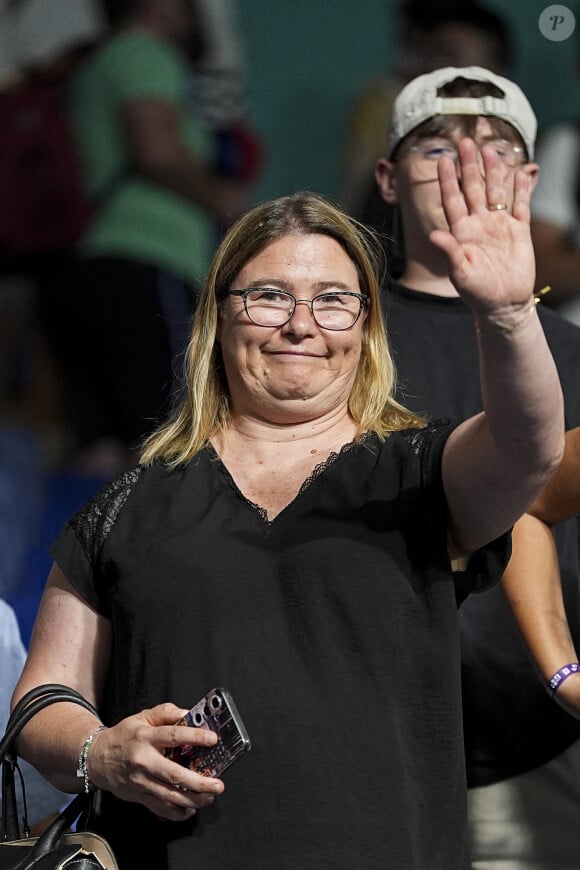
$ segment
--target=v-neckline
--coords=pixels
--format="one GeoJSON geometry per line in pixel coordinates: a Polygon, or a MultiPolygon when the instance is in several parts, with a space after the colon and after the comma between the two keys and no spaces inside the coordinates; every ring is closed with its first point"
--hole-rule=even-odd
{"type": "Polygon", "coordinates": [[[361,444],[367,441],[370,433],[365,433],[356,441],[348,442],[341,447],[339,451],[332,451],[326,459],[315,465],[313,469],[300,486],[295,496],[271,519],[268,516],[267,509],[246,497],[228,468],[210,442],[207,447],[211,463],[215,463],[218,470],[224,477],[228,486],[260,519],[267,526],[271,528],[303,495],[315,483],[346,454],[361,444]]]}

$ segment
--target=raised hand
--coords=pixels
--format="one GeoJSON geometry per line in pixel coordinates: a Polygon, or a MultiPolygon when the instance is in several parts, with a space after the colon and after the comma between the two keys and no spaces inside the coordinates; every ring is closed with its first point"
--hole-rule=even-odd
{"type": "Polygon", "coordinates": [[[519,311],[531,306],[535,276],[535,263],[530,231],[530,200],[532,188],[530,175],[520,169],[507,174],[493,148],[483,147],[481,151],[484,172],[482,176],[474,141],[465,137],[458,146],[461,175],[458,179],[455,163],[449,158],[441,158],[437,167],[443,205],[450,231],[434,230],[430,236],[431,241],[447,255],[451,279],[459,293],[477,317],[491,318],[519,311]]]}

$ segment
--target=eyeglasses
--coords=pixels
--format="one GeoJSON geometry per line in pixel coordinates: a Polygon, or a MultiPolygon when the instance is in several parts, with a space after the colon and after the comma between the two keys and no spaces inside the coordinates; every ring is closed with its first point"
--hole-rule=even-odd
{"type": "MultiPolygon", "coordinates": [[[[435,178],[437,174],[437,162],[442,157],[449,157],[457,164],[459,159],[457,147],[451,142],[445,139],[432,138],[423,140],[417,143],[408,146],[407,153],[411,154],[418,174],[425,178],[435,178]]],[[[508,168],[513,168],[525,161],[525,148],[515,145],[504,139],[497,139],[476,144],[478,157],[481,165],[481,149],[486,145],[493,147],[501,164],[508,168]]]]}
{"type": "Polygon", "coordinates": [[[289,292],[269,287],[259,287],[227,291],[226,295],[242,297],[246,313],[254,325],[266,327],[281,327],[291,319],[299,302],[309,305],[313,317],[317,325],[323,329],[335,331],[347,330],[354,326],[369,301],[366,295],[348,291],[322,293],[311,299],[298,299],[289,292]]]}

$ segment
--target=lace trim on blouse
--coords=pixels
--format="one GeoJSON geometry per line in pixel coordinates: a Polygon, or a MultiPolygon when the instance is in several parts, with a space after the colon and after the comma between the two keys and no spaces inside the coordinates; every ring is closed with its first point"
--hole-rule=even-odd
{"type": "MultiPolygon", "coordinates": [[[[70,519],[70,525],[80,543],[88,561],[93,565],[117,520],[121,510],[144,471],[144,466],[138,466],[120,475],[100,490],[95,497],[70,519]]],[[[315,466],[312,472],[302,483],[297,493],[296,498],[303,494],[309,488],[331,467],[345,455],[360,445],[366,445],[373,437],[371,433],[364,433],[359,440],[344,444],[339,451],[333,451],[326,459],[315,466]]],[[[419,455],[427,448],[442,429],[449,427],[449,420],[439,420],[420,430],[410,430],[402,432],[403,437],[408,441],[413,452],[419,455]]],[[[216,461],[218,469],[225,477],[228,485],[238,497],[255,510],[263,521],[268,524],[272,523],[263,507],[245,497],[235,482],[229,471],[212,446],[208,445],[207,449],[211,457],[216,461]]]]}
{"type": "Polygon", "coordinates": [[[415,429],[405,430],[401,433],[414,453],[418,456],[430,447],[435,439],[443,429],[448,429],[452,421],[445,419],[441,419],[430,422],[424,429],[415,429]]]}
{"type": "MultiPolygon", "coordinates": [[[[370,433],[363,433],[360,439],[343,445],[340,450],[331,452],[325,460],[316,465],[312,472],[302,483],[295,497],[296,499],[302,494],[329,468],[344,455],[361,444],[369,440],[371,436],[370,433]]],[[[208,445],[208,450],[218,469],[225,477],[227,484],[240,499],[257,512],[261,519],[270,526],[274,520],[270,520],[265,509],[245,496],[239,488],[228,469],[222,461],[212,445],[208,445]]]]}
{"type": "Polygon", "coordinates": [[[120,512],[144,470],[144,466],[138,466],[121,474],[103,488],[78,512],[73,516],[69,523],[79,541],[88,561],[93,565],[115,523],[120,512]]]}

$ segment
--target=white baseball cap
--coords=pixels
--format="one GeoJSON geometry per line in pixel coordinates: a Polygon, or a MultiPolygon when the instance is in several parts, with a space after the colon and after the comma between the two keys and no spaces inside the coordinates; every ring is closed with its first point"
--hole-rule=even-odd
{"type": "Polygon", "coordinates": [[[401,140],[424,121],[439,115],[471,115],[494,116],[510,123],[522,137],[529,160],[533,159],[537,125],[535,113],[523,92],[517,84],[482,67],[471,66],[462,68],[450,67],[442,68],[416,77],[403,88],[394,102],[387,140],[387,157],[391,157],[401,140]],[[439,97],[438,89],[460,77],[474,81],[491,83],[502,91],[503,97],[484,96],[480,97],[439,97]]]}

